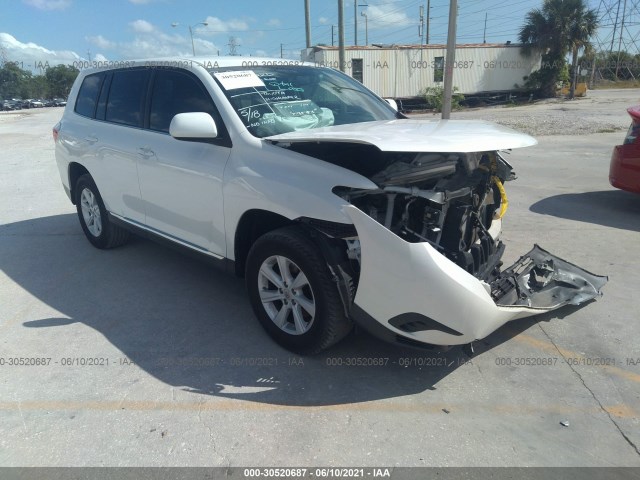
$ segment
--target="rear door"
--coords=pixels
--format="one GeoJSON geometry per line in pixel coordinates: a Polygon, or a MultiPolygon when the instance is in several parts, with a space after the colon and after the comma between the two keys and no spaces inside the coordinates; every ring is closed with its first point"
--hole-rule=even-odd
{"type": "Polygon", "coordinates": [[[144,106],[150,73],[147,68],[108,71],[89,75],[84,79],[73,111],[78,115],[69,118],[73,125],[65,126],[62,130],[74,131],[74,138],[72,142],[68,142],[70,161],[75,160],[87,168],[96,183],[108,211],[121,217],[138,222],[144,222],[145,212],[141,204],[137,170],[137,158],[133,149],[137,143],[136,137],[142,131],[144,106]]]}
{"type": "Polygon", "coordinates": [[[231,151],[229,137],[212,99],[198,78],[189,71],[177,69],[157,69],[153,75],[149,104],[148,127],[137,139],[136,149],[142,198],[145,208],[147,226],[155,231],[196,249],[224,257],[226,250],[224,226],[222,188],[223,172],[231,151]],[[187,112],[207,112],[213,117],[218,128],[219,138],[211,142],[177,140],[169,135],[169,126],[174,115],[187,112]]]}

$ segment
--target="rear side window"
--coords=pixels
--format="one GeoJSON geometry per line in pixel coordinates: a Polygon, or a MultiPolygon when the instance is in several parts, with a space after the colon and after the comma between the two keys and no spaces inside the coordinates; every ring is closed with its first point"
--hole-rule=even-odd
{"type": "Polygon", "coordinates": [[[75,106],[75,112],[81,115],[92,118],[94,117],[99,94],[105,75],[104,73],[95,74],[86,76],[83,81],[79,91],[75,106]]]}
{"type": "Polygon", "coordinates": [[[187,74],[176,71],[158,71],[155,77],[151,102],[149,124],[149,129],[168,133],[171,120],[176,114],[188,112],[205,112],[210,114],[219,126],[221,124],[214,105],[209,95],[198,81],[187,74]]]}
{"type": "Polygon", "coordinates": [[[149,75],[149,69],[132,69],[130,70],[114,71],[112,79],[106,109],[105,120],[111,122],[117,123],[130,126],[143,127],[143,117],[146,94],[147,82],[149,75]]]}

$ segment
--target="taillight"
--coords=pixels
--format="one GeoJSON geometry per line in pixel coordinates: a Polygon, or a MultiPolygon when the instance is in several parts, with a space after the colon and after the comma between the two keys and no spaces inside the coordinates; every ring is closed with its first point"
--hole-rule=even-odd
{"type": "Polygon", "coordinates": [[[635,143],[640,135],[640,106],[635,106],[637,107],[632,107],[626,110],[632,118],[632,122],[630,126],[624,141],[624,144],[631,144],[635,143]]]}
{"type": "Polygon", "coordinates": [[[55,143],[57,143],[59,134],[60,126],[60,122],[59,122],[53,127],[52,132],[52,134],[54,142],[55,143]]]}

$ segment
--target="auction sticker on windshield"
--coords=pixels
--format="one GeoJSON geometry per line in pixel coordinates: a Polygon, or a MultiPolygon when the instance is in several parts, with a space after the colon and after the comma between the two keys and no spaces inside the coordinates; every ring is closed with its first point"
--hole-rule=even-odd
{"type": "Polygon", "coordinates": [[[229,90],[254,87],[265,87],[264,83],[253,71],[247,70],[249,71],[241,71],[223,72],[215,73],[214,75],[220,82],[224,89],[229,90]]]}

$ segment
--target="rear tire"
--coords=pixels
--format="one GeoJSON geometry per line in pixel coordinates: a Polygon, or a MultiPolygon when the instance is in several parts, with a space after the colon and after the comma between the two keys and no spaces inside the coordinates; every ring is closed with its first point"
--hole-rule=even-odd
{"type": "Polygon", "coordinates": [[[285,227],[265,234],[256,241],[248,254],[245,279],[252,307],[259,321],[272,338],[283,347],[297,354],[309,355],[317,353],[335,344],[347,335],[352,328],[352,323],[347,317],[336,285],[332,278],[326,262],[316,245],[297,227],[285,227]]]}
{"type": "Polygon", "coordinates": [[[109,218],[102,199],[95,183],[89,174],[85,174],[80,177],[77,182],[75,188],[77,213],[83,230],[88,240],[96,247],[102,249],[109,249],[122,245],[128,241],[130,234],[128,231],[110,222],[109,218]]]}

